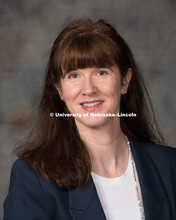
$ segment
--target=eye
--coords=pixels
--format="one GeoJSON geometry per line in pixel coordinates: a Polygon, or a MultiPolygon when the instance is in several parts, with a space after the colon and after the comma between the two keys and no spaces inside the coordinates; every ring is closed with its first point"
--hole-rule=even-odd
{"type": "Polygon", "coordinates": [[[77,73],[74,73],[70,74],[68,78],[75,79],[73,78],[78,78],[79,75],[77,73]]]}
{"type": "Polygon", "coordinates": [[[104,76],[102,75],[107,75],[108,73],[106,71],[102,70],[98,72],[97,75],[104,76]]]}

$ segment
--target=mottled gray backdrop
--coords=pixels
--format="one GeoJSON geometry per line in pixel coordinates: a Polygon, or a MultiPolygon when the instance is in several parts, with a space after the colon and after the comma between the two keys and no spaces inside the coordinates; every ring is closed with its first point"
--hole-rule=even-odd
{"type": "MultiPolygon", "coordinates": [[[[0,0],[0,100],[1,106],[0,113],[0,133],[1,137],[0,156],[0,205],[1,205],[8,191],[10,170],[15,157],[12,153],[13,149],[18,145],[24,136],[39,96],[44,72],[50,49],[52,45],[53,41],[64,26],[74,19],[79,18],[91,18],[95,20],[102,18],[113,24],[129,44],[139,65],[145,79],[154,103],[157,118],[168,144],[172,146],[176,146],[176,103],[175,99],[176,89],[176,0],[115,0],[96,0],[92,1],[84,0],[60,0],[56,1],[52,0],[0,0]]],[[[2,209],[0,209],[0,220],[2,217],[2,209]]]]}

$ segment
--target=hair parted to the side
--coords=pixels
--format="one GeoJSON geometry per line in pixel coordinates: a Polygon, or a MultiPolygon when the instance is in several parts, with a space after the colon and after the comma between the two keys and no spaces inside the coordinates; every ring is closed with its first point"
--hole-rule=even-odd
{"type": "Polygon", "coordinates": [[[121,97],[120,111],[124,113],[136,113],[138,117],[124,117],[120,118],[121,128],[124,133],[129,137],[138,141],[161,142],[162,138],[157,127],[152,108],[150,99],[143,81],[135,62],[131,51],[125,42],[113,27],[104,21],[100,20],[94,23],[89,19],[81,19],[73,22],[64,29],[58,36],[53,45],[46,70],[46,74],[40,103],[38,113],[35,122],[29,135],[26,141],[17,151],[18,156],[28,162],[32,167],[40,172],[42,176],[48,180],[54,180],[61,190],[68,190],[72,188],[83,186],[89,180],[91,172],[91,165],[90,158],[85,145],[80,137],[75,123],[74,118],[64,117],[50,117],[50,112],[54,112],[65,113],[69,112],[65,104],[61,99],[55,86],[60,84],[60,79],[65,76],[68,72],[79,68],[94,67],[108,67],[117,66],[120,71],[122,80],[127,71],[131,67],[133,75],[129,85],[127,94],[121,97]]]}

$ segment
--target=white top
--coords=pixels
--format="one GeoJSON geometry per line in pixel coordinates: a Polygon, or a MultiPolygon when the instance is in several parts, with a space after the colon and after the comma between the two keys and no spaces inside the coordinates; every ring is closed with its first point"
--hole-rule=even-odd
{"type": "MultiPolygon", "coordinates": [[[[134,181],[132,165],[130,159],[129,160],[127,169],[125,172],[122,176],[115,178],[109,178],[103,177],[92,172],[92,176],[98,195],[103,208],[104,212],[106,216],[107,220],[139,220],[141,219],[140,212],[138,204],[137,195],[135,187],[135,181],[134,181]]],[[[136,168],[135,167],[135,172],[137,180],[138,190],[141,198],[141,191],[138,179],[136,168]]]]}

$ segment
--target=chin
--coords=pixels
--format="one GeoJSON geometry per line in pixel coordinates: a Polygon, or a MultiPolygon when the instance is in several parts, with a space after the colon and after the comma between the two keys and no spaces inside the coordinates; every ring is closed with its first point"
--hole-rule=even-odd
{"type": "Polygon", "coordinates": [[[103,127],[104,125],[108,123],[109,120],[110,122],[110,119],[108,119],[105,117],[95,117],[97,118],[91,117],[87,117],[87,118],[82,119],[84,120],[76,120],[76,124],[81,124],[86,127],[93,128],[91,129],[103,127]]]}

